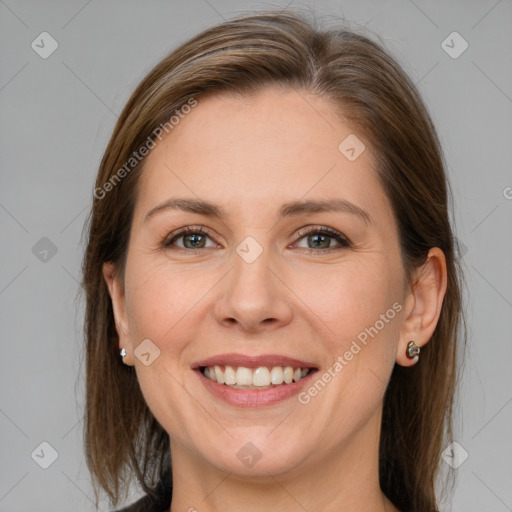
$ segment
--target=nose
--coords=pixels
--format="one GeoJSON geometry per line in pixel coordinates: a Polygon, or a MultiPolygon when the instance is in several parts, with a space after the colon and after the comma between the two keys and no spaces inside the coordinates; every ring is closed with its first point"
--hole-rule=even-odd
{"type": "Polygon", "coordinates": [[[269,251],[265,249],[255,261],[247,262],[237,253],[233,252],[233,268],[221,282],[222,286],[214,308],[215,319],[224,327],[242,330],[255,333],[277,329],[290,323],[293,316],[293,310],[291,302],[291,294],[285,283],[286,281],[279,271],[278,266],[273,262],[269,251]]]}

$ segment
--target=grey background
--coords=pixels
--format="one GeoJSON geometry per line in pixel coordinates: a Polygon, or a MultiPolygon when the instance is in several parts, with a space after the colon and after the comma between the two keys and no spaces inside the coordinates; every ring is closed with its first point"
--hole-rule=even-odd
{"type": "MultiPolygon", "coordinates": [[[[0,1],[1,188],[0,193],[1,252],[0,279],[1,344],[0,399],[0,511],[93,511],[92,491],[82,449],[83,373],[81,366],[83,304],[75,301],[83,247],[82,228],[92,197],[93,180],[116,118],[133,89],[150,68],[181,42],[205,28],[235,14],[260,7],[285,6],[288,2],[261,3],[219,0],[167,1],[0,1]],[[60,45],[48,59],[42,59],[30,45],[46,30],[60,45]],[[35,463],[49,458],[52,451],[41,444],[47,441],[59,455],[47,470],[35,463]]],[[[512,373],[509,366],[512,359],[512,188],[511,156],[512,130],[512,1],[345,1],[291,2],[292,7],[306,6],[320,15],[345,16],[354,27],[365,27],[381,37],[418,86],[429,107],[443,144],[454,190],[457,237],[463,245],[468,284],[469,345],[457,416],[457,441],[470,456],[457,470],[459,484],[453,499],[454,512],[503,512],[512,510],[512,373]],[[470,44],[467,50],[455,60],[440,45],[455,30],[470,44]]],[[[134,488],[132,499],[141,494],[134,488]]]]}

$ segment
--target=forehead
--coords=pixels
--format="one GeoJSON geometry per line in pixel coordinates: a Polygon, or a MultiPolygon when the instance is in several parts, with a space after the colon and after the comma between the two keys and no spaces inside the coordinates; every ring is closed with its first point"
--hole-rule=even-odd
{"type": "Polygon", "coordinates": [[[139,185],[138,206],[142,213],[171,196],[183,196],[208,199],[214,203],[226,205],[226,210],[250,216],[274,206],[276,211],[283,203],[301,198],[345,199],[356,203],[365,209],[383,208],[389,214],[389,206],[374,170],[374,160],[368,147],[352,162],[340,148],[340,143],[347,140],[362,144],[355,149],[360,151],[364,143],[339,116],[332,102],[318,96],[280,87],[265,89],[252,96],[239,96],[224,94],[197,98],[198,103],[147,156],[139,185]]]}

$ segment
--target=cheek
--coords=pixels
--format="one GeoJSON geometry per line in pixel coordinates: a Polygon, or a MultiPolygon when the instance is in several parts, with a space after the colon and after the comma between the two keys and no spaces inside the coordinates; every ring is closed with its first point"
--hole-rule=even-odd
{"type": "Polygon", "coordinates": [[[328,384],[313,386],[305,390],[309,397],[303,398],[310,400],[318,414],[329,411],[327,417],[334,439],[338,435],[336,428],[352,431],[357,423],[366,421],[375,411],[381,401],[395,361],[402,306],[400,267],[391,265],[381,255],[368,258],[364,264],[347,266],[346,270],[335,273],[319,287],[310,288],[315,291],[307,295],[314,307],[314,314],[323,321],[317,325],[326,324],[330,329],[327,335],[321,337],[321,342],[328,355],[325,361],[326,367],[316,378],[326,377],[328,384]]]}
{"type": "Polygon", "coordinates": [[[184,284],[183,279],[179,279],[178,274],[170,272],[158,264],[148,262],[137,267],[133,266],[130,275],[127,271],[127,303],[129,307],[130,335],[136,355],[138,345],[144,340],[149,339],[157,348],[160,354],[147,366],[137,358],[135,367],[141,391],[149,408],[161,424],[167,426],[171,425],[178,430],[185,428],[186,418],[194,412],[189,403],[184,409],[183,390],[184,381],[181,372],[177,370],[188,342],[186,337],[190,335],[190,325],[187,326],[187,314],[198,299],[194,300],[194,294],[184,284]],[[142,271],[143,267],[151,270],[142,271]]]}
{"type": "Polygon", "coordinates": [[[336,375],[324,398],[333,403],[343,403],[347,408],[360,411],[365,403],[368,415],[382,398],[384,387],[376,384],[388,382],[396,357],[396,346],[398,340],[402,305],[400,271],[397,266],[393,267],[383,258],[367,258],[365,264],[351,266],[344,271],[333,273],[324,289],[315,288],[314,294],[310,298],[315,307],[315,313],[332,331],[322,338],[323,347],[328,355],[327,364],[336,375]]]}
{"type": "MultiPolygon", "coordinates": [[[[372,326],[389,310],[396,301],[401,299],[400,288],[399,269],[390,267],[387,261],[379,256],[373,257],[369,256],[358,262],[348,262],[337,269],[333,269],[328,272],[320,268],[314,273],[302,274],[294,286],[298,296],[302,298],[305,304],[314,314],[318,318],[317,322],[322,323],[329,328],[332,338],[342,345],[348,340],[355,339],[360,332],[364,332],[365,328],[372,326]]],[[[396,310],[392,310],[386,317],[395,317],[396,310]]]]}
{"type": "Polygon", "coordinates": [[[191,309],[195,298],[200,292],[197,287],[191,286],[179,271],[175,270],[171,271],[167,265],[148,260],[134,263],[129,278],[129,288],[127,285],[127,299],[129,306],[129,312],[133,327],[137,335],[149,337],[150,334],[160,339],[191,309]]]}

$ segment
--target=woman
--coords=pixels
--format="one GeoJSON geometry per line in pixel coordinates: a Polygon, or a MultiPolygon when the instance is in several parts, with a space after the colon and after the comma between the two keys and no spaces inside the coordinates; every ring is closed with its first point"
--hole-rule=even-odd
{"type": "Polygon", "coordinates": [[[126,510],[190,511],[233,510],[438,511],[440,454],[452,439],[452,406],[455,387],[457,330],[464,320],[461,310],[461,275],[449,214],[449,185],[435,128],[417,90],[392,57],[368,38],[347,30],[318,30],[302,16],[286,11],[244,16],[205,31],[170,54],[143,79],[123,110],[100,165],[89,224],[89,237],[83,267],[86,308],[87,400],[85,430],[87,462],[94,478],[116,506],[134,474],[147,496],[126,510]]]}

